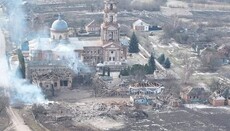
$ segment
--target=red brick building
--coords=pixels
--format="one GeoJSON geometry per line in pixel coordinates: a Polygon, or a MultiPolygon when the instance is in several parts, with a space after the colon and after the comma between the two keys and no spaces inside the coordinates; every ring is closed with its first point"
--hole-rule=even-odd
{"type": "Polygon", "coordinates": [[[187,87],[185,88],[180,91],[180,95],[181,97],[185,102],[186,103],[204,103],[208,101],[208,99],[209,93],[202,87],[187,87]]]}
{"type": "Polygon", "coordinates": [[[216,107],[217,106],[224,106],[225,104],[225,98],[221,96],[214,96],[210,97],[209,101],[212,105],[216,107]]]}

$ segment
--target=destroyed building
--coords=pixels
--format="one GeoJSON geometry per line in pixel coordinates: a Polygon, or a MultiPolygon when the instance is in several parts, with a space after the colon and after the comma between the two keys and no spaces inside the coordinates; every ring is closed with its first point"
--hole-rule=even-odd
{"type": "Polygon", "coordinates": [[[72,88],[72,83],[74,76],[74,72],[67,66],[62,62],[60,61],[52,61],[52,63],[46,62],[29,62],[27,66],[27,72],[26,70],[27,75],[26,76],[31,82],[32,83],[44,88],[53,88],[56,90],[60,89],[61,88],[72,88]]]}
{"type": "Polygon", "coordinates": [[[128,93],[130,96],[130,100],[131,104],[136,105],[151,105],[156,104],[158,103],[156,97],[164,90],[164,86],[162,84],[154,82],[142,82],[140,83],[135,83],[130,85],[129,88],[128,93]]]}
{"type": "Polygon", "coordinates": [[[151,82],[145,82],[141,83],[136,83],[129,86],[129,94],[132,95],[137,95],[141,94],[148,95],[154,95],[159,93],[163,91],[164,87],[163,85],[155,82],[149,83],[151,82]]]}
{"type": "Polygon", "coordinates": [[[206,91],[204,87],[201,87],[197,86],[193,87],[187,86],[189,87],[184,88],[180,91],[180,95],[183,100],[187,103],[204,103],[208,101],[209,93],[210,92],[206,91]]]}

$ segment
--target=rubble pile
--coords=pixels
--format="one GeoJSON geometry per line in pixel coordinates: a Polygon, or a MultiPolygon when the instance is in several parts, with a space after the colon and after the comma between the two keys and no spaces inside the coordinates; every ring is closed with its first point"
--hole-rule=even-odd
{"type": "Polygon", "coordinates": [[[63,127],[63,129],[74,129],[79,125],[84,125],[87,123],[88,126],[97,126],[93,124],[93,122],[99,120],[105,123],[102,128],[98,127],[100,129],[104,129],[105,125],[110,126],[115,126],[123,127],[125,122],[129,120],[130,119],[144,119],[148,117],[148,114],[143,111],[139,111],[134,108],[135,107],[128,106],[128,104],[124,102],[98,103],[88,102],[90,103],[69,103],[61,102],[59,103],[54,103],[46,105],[33,106],[33,112],[36,119],[40,121],[43,125],[50,127],[51,129],[63,127]],[[110,124],[112,123],[116,123],[117,124],[112,125],[110,124]]]}

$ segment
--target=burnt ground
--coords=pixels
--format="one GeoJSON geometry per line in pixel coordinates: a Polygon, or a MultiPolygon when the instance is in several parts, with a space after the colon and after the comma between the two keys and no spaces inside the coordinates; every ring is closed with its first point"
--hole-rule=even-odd
{"type": "Polygon", "coordinates": [[[147,119],[137,120],[127,122],[128,126],[124,129],[120,130],[121,131],[128,129],[131,130],[160,131],[228,131],[230,128],[229,120],[230,116],[230,108],[228,109],[209,108],[205,109],[192,109],[184,108],[174,111],[170,111],[158,113],[150,112],[148,113],[149,117],[147,119]]]}
{"type": "Polygon", "coordinates": [[[100,102],[94,102],[96,101],[89,102],[89,101],[81,103],[74,103],[70,104],[66,103],[53,104],[45,106],[47,110],[40,114],[38,112],[37,117],[42,124],[49,129],[57,131],[62,130],[70,131],[75,130],[80,128],[83,131],[89,130],[96,131],[104,130],[117,131],[182,131],[228,131],[230,128],[229,120],[230,116],[230,107],[222,108],[215,108],[211,107],[203,108],[189,108],[185,107],[177,109],[169,109],[165,108],[164,111],[157,111],[150,108],[142,110],[136,110],[132,107],[119,104],[119,102],[114,104],[107,104],[101,97],[100,102]],[[116,123],[118,126],[113,127],[116,123]],[[115,124],[111,126],[111,122],[115,124]],[[103,125],[103,127],[96,125],[103,125]],[[99,129],[96,127],[102,127],[99,129]]]}

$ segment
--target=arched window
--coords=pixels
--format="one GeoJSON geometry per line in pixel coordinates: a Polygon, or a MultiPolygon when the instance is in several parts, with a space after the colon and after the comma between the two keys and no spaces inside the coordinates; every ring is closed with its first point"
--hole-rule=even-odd
{"type": "Polygon", "coordinates": [[[109,35],[109,40],[113,40],[113,33],[112,31],[109,35]]]}
{"type": "Polygon", "coordinates": [[[113,22],[113,16],[110,16],[110,22],[113,22]]]}
{"type": "Polygon", "coordinates": [[[113,10],[113,4],[110,4],[110,10],[113,10]]]}

